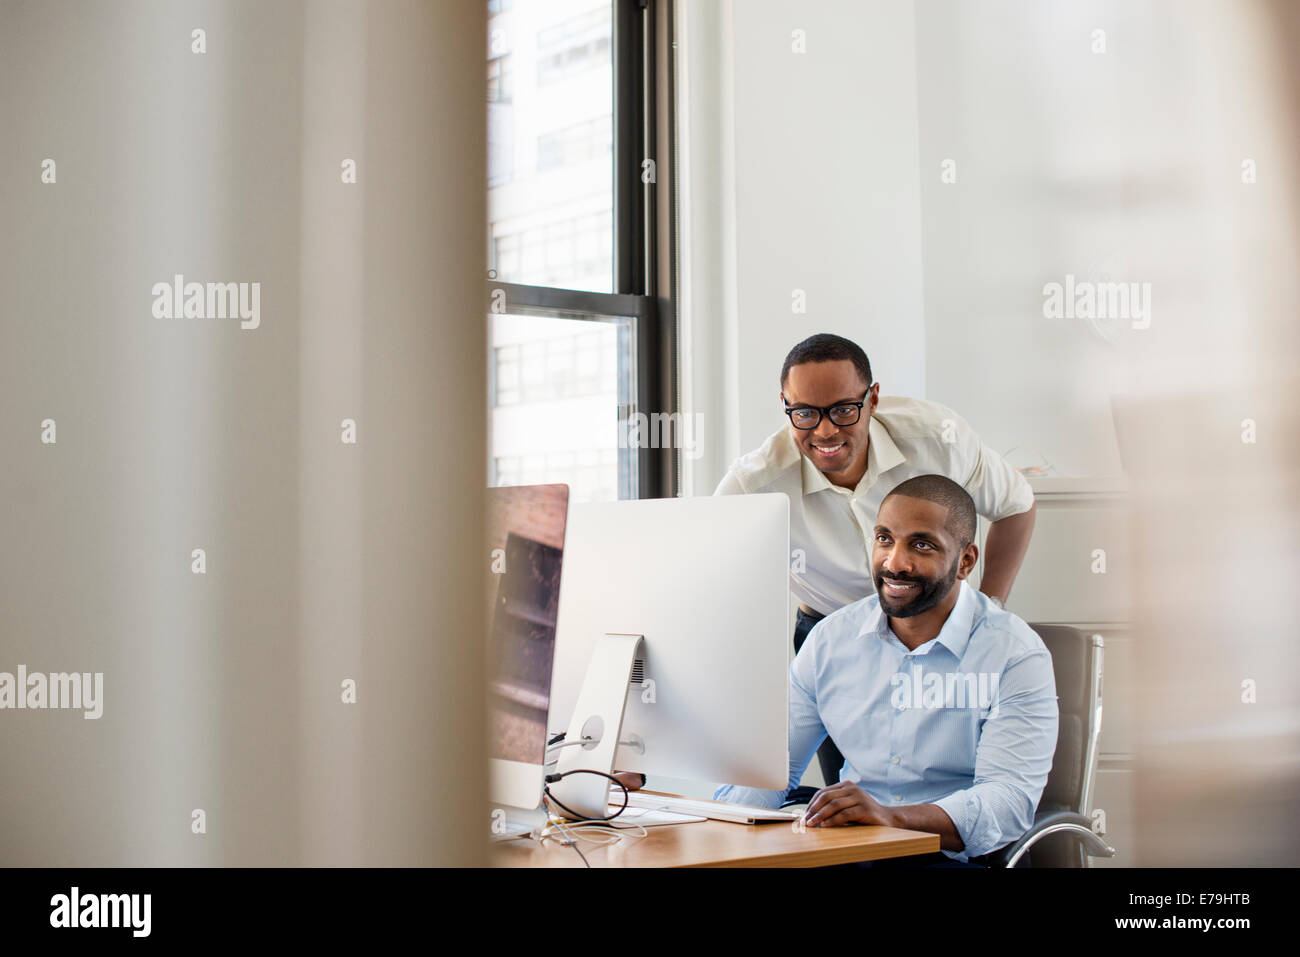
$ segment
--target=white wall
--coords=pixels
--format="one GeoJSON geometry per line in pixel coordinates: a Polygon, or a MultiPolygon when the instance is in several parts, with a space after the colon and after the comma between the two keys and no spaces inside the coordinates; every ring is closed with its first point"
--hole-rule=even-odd
{"type": "Polygon", "coordinates": [[[1225,82],[1221,44],[1211,38],[1204,14],[1214,7],[1231,13],[1231,3],[1127,3],[1117,0],[1064,4],[1009,0],[973,4],[950,0],[918,0],[916,36],[929,396],[970,417],[993,448],[1027,447],[1011,461],[1022,466],[1046,459],[1063,475],[1118,474],[1120,462],[1110,415],[1110,394],[1145,388],[1183,354],[1171,336],[1191,323],[1205,324],[1208,343],[1220,321],[1207,316],[1221,269],[1216,209],[1222,197],[1248,198],[1239,179],[1239,160],[1264,146],[1253,134],[1241,138],[1223,155],[1225,124],[1206,109],[1225,82]],[[1071,274],[1078,280],[1151,283],[1151,328],[1134,330],[1131,322],[1044,318],[1043,286],[1071,274]],[[956,183],[941,181],[941,163],[956,163],[956,183]]]}
{"type": "Polygon", "coordinates": [[[1116,475],[1122,468],[1109,405],[1112,394],[1141,394],[1178,377],[1196,356],[1178,336],[1193,326],[1218,360],[1205,373],[1223,383],[1249,374],[1232,331],[1245,290],[1218,265],[1234,253],[1233,230],[1218,227],[1264,202],[1279,169],[1267,161],[1274,144],[1257,98],[1231,106],[1219,23],[1243,22],[1223,0],[1155,4],[932,0],[684,2],[681,12],[684,404],[705,416],[705,456],[686,466],[686,493],[708,494],[731,461],[783,424],[775,401],[777,369],[792,343],[822,329],[846,335],[865,346],[884,393],[917,395],[951,405],[1015,465],[1046,465],[1062,476],[1116,475]],[[1046,319],[1044,283],[1064,282],[1068,273],[1079,281],[1151,283],[1151,329],[1133,329],[1130,321],[1046,319]],[[1240,183],[1240,162],[1250,156],[1267,160],[1255,190],[1240,183]],[[790,310],[793,289],[807,291],[807,315],[790,310]],[[802,30],[807,52],[792,52],[795,30],[802,30]],[[948,160],[956,166],[956,183],[940,179],[948,160]]]}
{"type": "Polygon", "coordinates": [[[684,404],[705,415],[705,455],[686,469],[686,492],[706,495],[732,460],[783,424],[775,399],[779,366],[790,345],[815,331],[838,331],[865,346],[883,391],[930,398],[953,407],[1015,465],[1050,465],[1058,475],[1115,475],[1121,470],[1109,396],[1144,391],[1154,379],[1176,377],[1189,357],[1171,335],[1191,321],[1232,351],[1223,313],[1237,308],[1216,264],[1232,245],[1215,223],[1237,210],[1240,158],[1267,150],[1267,127],[1208,110],[1225,95],[1218,43],[1203,26],[1232,6],[1209,0],[1184,8],[1174,3],[1041,4],[1026,0],[931,0],[684,2],[681,14],[684,404]],[[1134,331],[1128,322],[1044,319],[1043,286],[1069,274],[1079,280],[1151,283],[1153,327],[1134,331]],[[807,314],[791,313],[793,289],[807,291],[807,314]],[[941,182],[941,163],[955,163],[956,183],[941,182]],[[791,52],[795,30],[803,30],[806,53],[791,52]],[[1096,29],[1105,30],[1105,53],[1094,52],[1096,29]]]}
{"type": "Polygon", "coordinates": [[[704,413],[712,449],[687,475],[687,492],[708,495],[735,456],[754,447],[785,423],[778,400],[780,364],[794,343],[816,332],[834,332],[854,339],[866,349],[884,393],[925,394],[925,340],[922,311],[920,195],[912,5],[908,2],[745,0],[716,4],[687,2],[682,13],[685,42],[678,47],[685,61],[684,178],[690,181],[682,198],[684,240],[684,343],[698,351],[686,373],[686,401],[704,413]],[[792,312],[794,289],[806,294],[806,313],[792,312]],[[794,52],[795,31],[802,31],[805,52],[794,52]]]}

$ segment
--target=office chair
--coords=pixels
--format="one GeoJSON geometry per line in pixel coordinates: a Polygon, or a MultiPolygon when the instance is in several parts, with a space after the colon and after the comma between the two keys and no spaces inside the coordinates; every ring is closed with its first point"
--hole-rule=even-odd
{"type": "Polygon", "coordinates": [[[1093,832],[1090,818],[1102,715],[1103,641],[1100,635],[1087,635],[1074,628],[1060,625],[1031,624],[1051,654],[1059,703],[1058,739],[1052,766],[1031,827],[1020,839],[973,861],[992,867],[1088,867],[1088,857],[1112,857],[1116,851],[1093,832]]]}

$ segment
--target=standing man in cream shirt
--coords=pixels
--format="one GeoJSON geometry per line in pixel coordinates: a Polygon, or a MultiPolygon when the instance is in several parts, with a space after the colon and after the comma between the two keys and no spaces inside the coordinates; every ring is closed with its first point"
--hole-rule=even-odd
{"type": "MultiPolygon", "coordinates": [[[[965,421],[943,405],[925,400],[880,395],[865,352],[849,339],[820,333],[795,345],[782,365],[780,397],[789,422],[755,450],[736,460],[714,494],[786,493],[790,501],[791,590],[799,601],[794,639],[796,652],[819,619],[874,592],[871,561],[876,514],[884,497],[902,482],[917,475],[941,474],[958,483],[972,496],[978,512],[992,523],[983,550],[984,568],[979,590],[1003,605],[1030,543],[1036,506],[1028,482],[980,439],[965,421]]],[[[839,781],[843,758],[828,738],[818,755],[827,785],[839,781]]]]}

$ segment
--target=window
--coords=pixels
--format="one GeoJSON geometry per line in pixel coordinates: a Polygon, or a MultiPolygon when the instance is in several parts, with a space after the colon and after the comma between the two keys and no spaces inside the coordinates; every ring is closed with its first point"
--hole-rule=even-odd
{"type": "Polygon", "coordinates": [[[631,370],[631,320],[624,317],[568,317],[492,314],[489,318],[491,348],[489,485],[565,482],[571,486],[571,501],[587,501],[634,497],[636,481],[620,435],[620,410],[629,407],[636,380],[631,370]]]}
{"type": "Polygon", "coordinates": [[[643,50],[654,49],[656,62],[670,55],[671,4],[650,0],[646,9],[636,0],[501,0],[489,3],[487,78],[489,120],[488,279],[490,448],[486,467],[490,485],[564,482],[571,487],[571,502],[675,494],[676,450],[628,447],[629,425],[636,414],[670,413],[676,409],[673,263],[659,264],[655,224],[671,198],[672,176],[662,168],[653,184],[641,183],[642,159],[655,157],[655,72],[645,70],[643,50]]]}
{"type": "Polygon", "coordinates": [[[517,0],[509,11],[490,17],[488,48],[489,146],[489,267],[501,281],[611,293],[616,291],[614,249],[614,67],[610,43],[612,37],[611,0],[517,0]],[[546,58],[560,57],[568,66],[542,69],[546,58]],[[540,79],[549,69],[552,79],[566,78],[563,84],[540,79]],[[550,252],[550,243],[565,247],[550,252]]]}

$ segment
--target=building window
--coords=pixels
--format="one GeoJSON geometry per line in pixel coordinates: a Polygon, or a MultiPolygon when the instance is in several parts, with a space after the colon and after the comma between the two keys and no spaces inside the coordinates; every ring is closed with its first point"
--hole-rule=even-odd
{"type": "Polygon", "coordinates": [[[605,114],[597,118],[573,125],[563,129],[541,135],[537,144],[537,170],[541,172],[568,166],[574,166],[599,158],[606,158],[611,155],[612,137],[611,115],[605,114]]]}
{"type": "Polygon", "coordinates": [[[537,36],[538,58],[538,84],[545,85],[599,66],[607,66],[610,62],[611,40],[611,23],[609,6],[571,18],[556,26],[541,31],[537,36]]]}
{"type": "Polygon", "coordinates": [[[501,276],[513,282],[568,288],[586,288],[596,277],[608,275],[612,267],[612,210],[606,209],[595,213],[542,224],[519,232],[495,237],[491,260],[492,268],[501,276]]]}
{"type": "Polygon", "coordinates": [[[488,59],[488,74],[487,97],[489,103],[507,103],[511,101],[512,88],[511,83],[511,58],[508,54],[488,59]]]}
{"type": "Polygon", "coordinates": [[[493,458],[493,486],[503,486],[564,483],[570,486],[570,502],[610,501],[619,499],[617,452],[609,450],[575,450],[548,452],[525,456],[510,456],[493,458]]]}
{"type": "Polygon", "coordinates": [[[618,362],[614,330],[606,328],[588,331],[580,329],[534,342],[506,344],[494,347],[495,379],[495,407],[504,407],[516,404],[598,396],[607,397],[617,404],[617,384],[618,362]]]}

